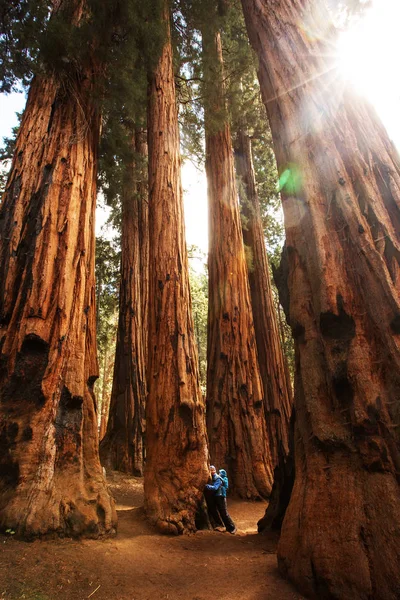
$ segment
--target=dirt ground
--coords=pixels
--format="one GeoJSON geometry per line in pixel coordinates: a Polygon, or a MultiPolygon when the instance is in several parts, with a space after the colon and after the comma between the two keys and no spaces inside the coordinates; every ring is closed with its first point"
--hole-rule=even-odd
{"type": "Polygon", "coordinates": [[[0,600],[222,600],[298,600],[302,598],[278,573],[276,563],[276,536],[259,536],[256,532],[256,521],[264,514],[265,504],[228,500],[229,511],[239,529],[237,534],[203,531],[190,536],[168,537],[157,534],[145,521],[142,507],[143,501],[142,480],[113,473],[109,478],[109,484],[116,500],[119,520],[118,536],[102,540],[75,541],[64,539],[25,543],[6,536],[0,536],[0,600]]]}

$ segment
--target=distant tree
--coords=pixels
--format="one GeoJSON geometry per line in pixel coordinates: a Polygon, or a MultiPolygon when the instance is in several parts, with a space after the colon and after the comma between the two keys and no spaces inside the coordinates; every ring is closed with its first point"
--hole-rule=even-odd
{"type": "Polygon", "coordinates": [[[269,265],[265,243],[267,238],[270,250],[280,249],[282,242],[282,232],[273,215],[274,210],[279,202],[278,177],[271,138],[257,80],[254,54],[250,48],[242,12],[238,6],[232,5],[225,23],[223,40],[227,57],[227,96],[233,132],[238,193],[240,201],[242,231],[246,254],[252,307],[260,373],[263,384],[266,422],[273,466],[277,466],[279,454],[288,452],[289,421],[292,409],[291,383],[282,348],[269,265]],[[255,170],[253,156],[257,157],[257,171],[255,170]],[[252,149],[254,141],[257,153],[252,149]]]}
{"type": "MultiPolygon", "coordinates": [[[[193,268],[190,263],[189,269],[189,277],[191,294],[194,325],[194,331],[198,350],[200,383],[202,392],[205,396],[206,390],[207,356],[207,325],[208,303],[208,275],[205,264],[203,267],[203,272],[199,272],[193,268]]],[[[193,246],[188,249],[189,259],[193,258],[202,259],[203,257],[199,248],[193,246]]]]}
{"type": "Polygon", "coordinates": [[[145,403],[147,391],[145,369],[148,332],[142,295],[147,292],[148,274],[147,247],[148,233],[146,224],[142,223],[142,215],[147,213],[147,182],[144,176],[144,170],[147,165],[147,146],[145,132],[137,130],[130,126],[130,140],[131,153],[123,166],[124,172],[121,190],[122,218],[121,251],[121,267],[118,328],[111,401],[106,435],[101,443],[100,452],[102,463],[114,469],[138,475],[143,475],[145,415],[145,403]]]}
{"type": "Polygon", "coordinates": [[[111,391],[116,337],[116,328],[118,304],[118,290],[120,253],[114,243],[104,237],[100,236],[96,238],[96,260],[95,264],[96,284],[96,323],[98,352],[100,365],[99,378],[96,382],[95,389],[98,405],[98,420],[100,441],[104,436],[108,417],[111,391]]]}
{"type": "MultiPolygon", "coordinates": [[[[18,126],[13,127],[11,136],[9,138],[5,137],[3,139],[3,145],[0,149],[0,207],[2,200],[1,198],[4,194],[11,166],[11,162],[15,151],[15,144],[17,136],[19,129],[19,124],[18,126]]],[[[22,114],[17,113],[18,118],[20,123],[22,114]]]]}
{"type": "Polygon", "coordinates": [[[289,317],[295,341],[296,362],[295,385],[295,480],[278,547],[278,562],[281,570],[309,597],[390,600],[398,598],[400,583],[400,535],[398,525],[400,518],[399,468],[400,328],[399,268],[400,260],[400,167],[398,155],[371,107],[332,79],[333,65],[328,61],[336,33],[324,2],[242,0],[249,36],[259,59],[259,80],[270,122],[281,183],[287,242],[286,298],[289,317]]]}
{"type": "Polygon", "coordinates": [[[261,379],[263,380],[265,415],[273,467],[277,466],[280,453],[288,454],[289,448],[289,426],[293,402],[290,377],[282,350],[281,340],[274,300],[264,236],[260,205],[258,198],[253,162],[251,141],[243,119],[242,126],[237,133],[236,146],[236,172],[240,179],[239,192],[242,214],[244,218],[242,229],[244,242],[249,251],[248,273],[261,379]]]}

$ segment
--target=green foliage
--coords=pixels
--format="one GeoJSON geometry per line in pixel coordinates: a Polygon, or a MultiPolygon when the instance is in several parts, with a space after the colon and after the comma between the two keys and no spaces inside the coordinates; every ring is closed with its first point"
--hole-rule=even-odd
{"type": "Polygon", "coordinates": [[[196,26],[196,15],[199,8],[199,3],[194,3],[190,0],[174,0],[173,5],[173,42],[175,50],[175,77],[176,89],[179,112],[179,119],[181,142],[184,157],[194,161],[201,166],[204,162],[204,121],[203,98],[203,79],[201,53],[202,47],[200,30],[196,26]]]}
{"type": "Polygon", "coordinates": [[[29,83],[37,67],[41,41],[47,26],[52,3],[41,0],[0,0],[0,92],[8,92],[15,91],[20,80],[25,86],[29,83]]]}
{"type": "MultiPolygon", "coordinates": [[[[3,147],[0,148],[0,205],[1,203],[1,197],[4,193],[8,178],[9,170],[11,165],[11,161],[14,154],[16,140],[19,129],[19,124],[12,129],[12,134],[9,138],[5,137],[3,139],[3,147]]],[[[21,112],[16,114],[20,123],[22,116],[21,112]]]]}
{"type": "Polygon", "coordinates": [[[9,161],[5,160],[7,161],[0,161],[0,207],[1,205],[2,199],[1,199],[6,187],[9,171],[9,161]]]}
{"type": "Polygon", "coordinates": [[[276,261],[279,256],[284,240],[284,233],[281,215],[281,203],[278,184],[278,175],[273,147],[272,138],[264,105],[262,101],[257,75],[257,62],[254,54],[250,47],[241,8],[239,2],[232,2],[231,8],[224,22],[223,39],[223,46],[226,74],[227,100],[229,104],[230,120],[234,144],[236,144],[236,136],[240,130],[245,130],[251,139],[256,182],[269,258],[276,261]]]}
{"type": "Polygon", "coordinates": [[[120,264],[120,252],[113,242],[103,237],[98,237],[96,240],[96,293],[97,305],[96,309],[97,335],[98,347],[100,354],[114,333],[115,323],[115,315],[118,309],[119,278],[120,264]]]}
{"type": "Polygon", "coordinates": [[[98,414],[101,415],[101,403],[107,401],[111,394],[112,378],[112,372],[114,360],[118,317],[119,286],[120,270],[120,250],[118,244],[99,235],[96,239],[96,320],[98,359],[100,367],[99,378],[96,382],[95,390],[99,406],[98,414]]]}
{"type": "Polygon", "coordinates": [[[100,148],[99,175],[99,183],[103,191],[107,204],[113,208],[112,219],[116,227],[120,222],[120,199],[123,184],[127,171],[134,163],[141,177],[144,168],[142,156],[135,154],[134,131],[146,128],[147,88],[149,74],[156,65],[165,37],[165,26],[161,18],[162,0],[153,0],[144,3],[139,0],[130,0],[122,5],[121,11],[107,58],[107,84],[104,91],[103,102],[103,124],[100,148]]]}
{"type": "MultiPolygon", "coordinates": [[[[12,133],[9,138],[5,137],[3,139],[3,146],[0,150],[0,162],[12,159],[14,153],[16,140],[20,125],[18,125],[12,128],[12,133]]],[[[21,121],[22,113],[16,113],[18,118],[19,122],[21,121]]]]}
{"type": "Polygon", "coordinates": [[[122,103],[130,102],[125,91],[129,87],[129,97],[134,94],[137,66],[139,62],[145,70],[151,69],[157,59],[165,33],[160,16],[162,4],[161,0],[151,0],[144,3],[140,0],[115,0],[111,3],[100,0],[86,0],[87,10],[78,22],[74,12],[78,3],[74,0],[65,0],[59,3],[42,0],[0,0],[0,76],[1,82],[0,91],[12,91],[20,80],[26,86],[35,74],[46,72],[63,79],[66,84],[89,65],[94,67],[92,72],[99,91],[98,100],[119,95],[122,103]]]}
{"type": "Polygon", "coordinates": [[[207,329],[208,307],[208,274],[206,268],[205,262],[203,262],[203,272],[199,272],[194,269],[191,263],[194,263],[194,258],[205,261],[205,257],[201,251],[196,246],[192,246],[188,248],[189,260],[189,277],[192,303],[195,337],[197,342],[199,362],[200,385],[203,394],[207,393],[206,392],[207,362],[207,329]]]}

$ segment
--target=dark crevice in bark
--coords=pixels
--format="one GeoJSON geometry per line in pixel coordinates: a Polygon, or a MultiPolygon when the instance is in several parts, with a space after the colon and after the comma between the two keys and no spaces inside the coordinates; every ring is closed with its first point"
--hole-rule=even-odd
{"type": "Polygon", "coordinates": [[[346,343],[350,343],[351,339],[353,339],[355,335],[355,324],[354,319],[345,312],[338,301],[339,314],[335,314],[331,312],[322,313],[320,316],[320,329],[323,336],[346,343]]]}
{"type": "Polygon", "coordinates": [[[268,506],[265,513],[264,517],[257,522],[258,533],[263,534],[272,531],[280,531],[293,488],[295,476],[294,459],[294,435],[295,411],[293,407],[293,410],[290,421],[289,434],[289,452],[286,452],[282,445],[279,446],[279,460],[277,465],[274,470],[274,481],[268,506]]]}
{"type": "Polygon", "coordinates": [[[289,313],[289,307],[290,299],[288,283],[289,269],[289,254],[294,250],[289,247],[285,243],[282,250],[280,263],[278,267],[272,264],[272,272],[275,283],[278,290],[279,300],[285,314],[286,320],[290,326],[289,313]]]}
{"type": "Polygon", "coordinates": [[[21,348],[17,355],[14,371],[9,378],[7,374],[6,363],[7,357],[2,356],[2,360],[4,364],[4,368],[0,374],[1,399],[2,405],[8,405],[10,411],[14,414],[19,414],[23,412],[29,404],[31,408],[39,409],[43,406],[46,400],[43,394],[41,385],[43,376],[47,367],[48,361],[49,345],[37,335],[33,334],[29,334],[25,338],[21,348]]]}
{"type": "MultiPolygon", "coordinates": [[[[278,463],[274,470],[274,480],[269,503],[264,516],[257,524],[259,533],[266,533],[269,531],[280,530],[289,504],[293,488],[295,477],[295,459],[294,450],[295,422],[296,418],[295,413],[295,409],[293,406],[289,424],[288,451],[286,451],[280,443],[279,449],[279,458],[278,463]]],[[[289,310],[290,300],[288,282],[288,275],[289,271],[288,262],[288,254],[293,250],[287,248],[285,243],[281,255],[281,260],[278,268],[273,268],[274,280],[278,290],[279,299],[284,311],[286,319],[289,325],[289,310]]],[[[304,338],[304,327],[297,324],[298,333],[298,337],[304,338]]]]}

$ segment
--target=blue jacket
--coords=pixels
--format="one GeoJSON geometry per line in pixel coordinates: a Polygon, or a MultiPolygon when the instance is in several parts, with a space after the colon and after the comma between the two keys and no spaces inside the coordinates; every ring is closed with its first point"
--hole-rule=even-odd
{"type": "Polygon", "coordinates": [[[226,497],[229,485],[226,471],[224,469],[220,469],[219,474],[214,474],[212,478],[212,484],[206,484],[206,488],[215,492],[215,495],[218,496],[226,497]]]}
{"type": "Polygon", "coordinates": [[[220,469],[219,471],[219,475],[222,483],[216,493],[217,496],[227,497],[227,492],[229,485],[227,474],[225,470],[224,469],[220,469]]]}
{"type": "Polygon", "coordinates": [[[220,488],[222,484],[222,479],[219,475],[215,473],[212,477],[212,483],[210,484],[206,484],[206,488],[213,491],[218,495],[218,491],[220,488]]]}

